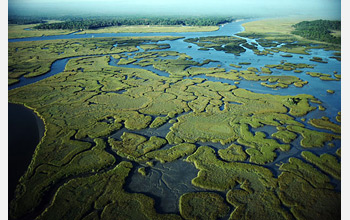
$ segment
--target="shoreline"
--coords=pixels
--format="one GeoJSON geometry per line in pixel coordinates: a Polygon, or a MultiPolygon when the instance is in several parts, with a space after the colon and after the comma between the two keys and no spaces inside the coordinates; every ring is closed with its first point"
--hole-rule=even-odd
{"type": "Polygon", "coordinates": [[[97,29],[79,30],[66,30],[68,31],[62,30],[26,30],[28,25],[23,25],[23,31],[19,30],[16,35],[10,32],[14,32],[10,28],[15,29],[19,29],[20,25],[14,26],[16,25],[9,25],[9,29],[8,40],[16,39],[20,39],[31,38],[35,37],[69,35],[73,34],[77,35],[88,34],[101,34],[112,33],[116,34],[121,33],[180,33],[203,32],[211,32],[218,31],[222,25],[214,26],[182,26],[168,25],[170,26],[162,25],[164,26],[158,25],[152,25],[116,26],[109,27],[97,29]]]}
{"type": "Polygon", "coordinates": [[[36,147],[41,143],[43,139],[46,135],[46,131],[47,131],[46,127],[45,120],[35,109],[22,103],[10,102],[9,100],[8,103],[9,104],[17,105],[23,107],[28,110],[30,110],[31,114],[34,116],[37,129],[37,131],[39,139],[38,143],[35,148],[34,151],[35,152],[36,147]]]}
{"type": "Polygon", "coordinates": [[[36,111],[37,110],[31,107],[21,103],[20,105],[21,105],[26,108],[30,110],[34,116],[36,121],[36,125],[38,130],[39,140],[39,142],[37,146],[42,142],[42,140],[46,135],[46,131],[47,131],[45,123],[45,119],[36,111]]]}
{"type": "Polygon", "coordinates": [[[164,25],[137,25],[133,26],[114,26],[105,28],[97,29],[92,29],[80,31],[75,35],[88,34],[109,33],[177,33],[198,32],[211,32],[216,31],[220,29],[220,26],[178,26],[172,25],[168,26],[164,25]]]}
{"type": "MultiPolygon", "coordinates": [[[[33,109],[30,109],[32,112],[36,120],[36,124],[38,129],[39,141],[40,139],[39,144],[45,135],[46,130],[45,127],[46,127],[44,122],[42,118],[40,117],[42,116],[37,115],[37,112],[32,110],[33,109]]],[[[27,108],[28,107],[24,106],[25,107],[27,108]]]]}

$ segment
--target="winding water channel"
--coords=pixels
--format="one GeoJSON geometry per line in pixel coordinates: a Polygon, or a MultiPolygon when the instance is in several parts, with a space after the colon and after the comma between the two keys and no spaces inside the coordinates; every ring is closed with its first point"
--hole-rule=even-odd
{"type": "MultiPolygon", "coordinates": [[[[282,52],[266,56],[257,56],[248,48],[239,56],[212,49],[205,51],[199,50],[197,45],[185,42],[184,39],[188,38],[214,36],[232,36],[244,30],[241,24],[254,20],[244,20],[223,25],[218,31],[210,32],[168,33],[131,33],[75,34],[17,39],[10,39],[8,43],[26,41],[42,41],[47,40],[110,37],[155,36],[182,36],[186,38],[173,41],[162,41],[158,43],[165,43],[170,45],[169,51],[175,51],[186,54],[192,57],[194,61],[201,62],[207,59],[218,61],[209,63],[203,67],[215,67],[219,65],[227,70],[236,69],[228,64],[243,62],[250,62],[252,67],[260,68],[268,64],[278,64],[283,60],[292,63],[302,63],[314,65],[314,69],[308,71],[327,73],[337,72],[341,73],[340,61],[328,58],[333,56],[334,51],[326,51],[322,49],[316,49],[310,50],[310,55],[302,55],[303,58],[295,54],[291,57],[281,57],[282,52]],[[327,64],[317,63],[308,60],[315,56],[320,57],[328,62],[327,64]]],[[[199,189],[190,185],[190,181],[198,171],[192,165],[182,162],[175,162],[168,165],[158,164],[151,172],[151,177],[147,180],[151,183],[143,184],[145,180],[141,175],[133,175],[128,181],[127,190],[149,194],[156,199],[156,203],[159,203],[163,212],[177,212],[178,208],[174,206],[181,194],[199,189]],[[184,177],[183,168],[190,174],[184,178],[178,178],[183,182],[177,182],[176,177],[184,177]],[[156,188],[143,187],[159,181],[156,188]],[[163,197],[171,198],[164,202],[163,197]]],[[[294,73],[273,69],[273,75],[294,75],[310,83],[301,88],[291,86],[285,89],[273,89],[262,86],[259,82],[241,80],[237,86],[254,92],[281,95],[310,94],[322,101],[325,111],[316,110],[303,117],[307,119],[327,116],[336,124],[334,118],[341,109],[340,97],[341,85],[340,81],[323,81],[302,73],[294,73]],[[334,90],[336,94],[327,94],[326,89],[334,90]]],[[[26,108],[9,104],[9,139],[12,140],[19,136],[31,137],[31,147],[25,148],[23,143],[9,141],[9,164],[10,170],[19,170],[17,176],[9,179],[9,195],[19,178],[24,172],[29,163],[35,147],[40,139],[37,121],[33,114],[24,113],[26,108]],[[19,150],[21,155],[27,157],[22,161],[28,161],[14,166],[19,150]],[[11,129],[15,125],[17,133],[11,129]],[[29,123],[31,128],[26,127],[29,123]]],[[[31,78],[21,78],[20,83],[9,86],[9,90],[33,83],[64,71],[66,64],[71,60],[79,57],[72,57],[58,60],[52,64],[50,72],[42,76],[31,78]]],[[[287,154],[278,153],[278,157],[275,162],[285,162],[292,155],[299,155],[302,149],[299,145],[300,138],[291,143],[295,147],[287,154]]],[[[193,78],[205,78],[206,80],[231,84],[236,83],[230,80],[199,75],[193,78]]],[[[336,148],[324,147],[313,151],[318,155],[323,152],[333,152],[340,147],[340,141],[335,141],[336,148]]],[[[143,68],[154,72],[159,75],[169,76],[168,73],[149,67],[143,67],[135,65],[126,65],[125,67],[143,68]]],[[[167,134],[170,124],[161,127],[159,131],[167,134]]],[[[111,57],[109,65],[117,65],[118,60],[111,57]]],[[[272,133],[271,129],[266,126],[261,130],[268,134],[272,133]]],[[[278,173],[273,163],[266,166],[278,173]]],[[[244,38],[249,44],[257,42],[251,39],[244,38]]],[[[131,55],[123,54],[131,57],[143,50],[138,50],[131,55]]],[[[114,136],[118,137],[125,130],[121,130],[114,136]]],[[[341,182],[335,182],[339,191],[341,182]]],[[[311,127],[314,130],[327,131],[311,127]]],[[[264,49],[259,44],[257,49],[264,49]]],[[[147,131],[140,131],[144,136],[147,131]]],[[[210,143],[215,148],[220,146],[210,143]]],[[[306,123],[306,128],[311,126],[306,123]]],[[[136,167],[133,173],[137,173],[136,167]]]]}

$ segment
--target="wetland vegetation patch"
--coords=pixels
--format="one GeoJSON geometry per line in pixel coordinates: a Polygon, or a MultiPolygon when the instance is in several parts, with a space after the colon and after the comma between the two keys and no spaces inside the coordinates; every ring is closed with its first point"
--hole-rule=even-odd
{"type": "Polygon", "coordinates": [[[241,39],[237,37],[231,36],[217,36],[213,37],[205,37],[195,38],[185,39],[184,41],[189,43],[193,43],[200,47],[200,48],[209,49],[211,48],[216,50],[217,51],[223,51],[227,53],[231,53],[239,56],[239,55],[247,50],[239,44],[242,44],[246,42],[244,39],[241,39]]]}

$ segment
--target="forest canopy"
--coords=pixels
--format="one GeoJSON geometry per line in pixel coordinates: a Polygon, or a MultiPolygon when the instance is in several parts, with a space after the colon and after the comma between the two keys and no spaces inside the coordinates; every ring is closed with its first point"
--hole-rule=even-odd
{"type": "Polygon", "coordinates": [[[293,34],[301,36],[308,39],[321,41],[329,43],[341,44],[341,38],[332,35],[333,31],[340,31],[341,29],[341,21],[320,20],[316,20],[314,21],[305,21],[298,23],[292,26],[296,29],[291,33],[293,34]]]}

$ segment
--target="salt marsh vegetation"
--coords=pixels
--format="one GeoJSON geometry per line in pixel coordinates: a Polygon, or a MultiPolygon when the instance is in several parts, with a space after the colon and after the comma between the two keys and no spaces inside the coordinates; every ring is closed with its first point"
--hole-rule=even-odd
{"type": "Polygon", "coordinates": [[[171,40],[180,39],[177,37],[152,37],[148,38],[130,37],[128,38],[116,38],[94,39],[59,40],[43,41],[35,41],[30,44],[23,42],[18,42],[9,44],[9,49],[8,53],[9,59],[9,69],[8,78],[11,80],[8,82],[12,84],[18,81],[21,76],[28,77],[33,77],[45,74],[49,71],[52,64],[55,60],[71,57],[93,55],[116,54],[127,52],[139,51],[135,46],[144,43],[155,42],[166,39],[171,40]],[[122,46],[117,47],[113,47],[117,43],[122,46]]]}
{"type": "Polygon", "coordinates": [[[329,154],[323,154],[319,157],[312,153],[307,151],[303,151],[302,154],[303,157],[308,161],[314,164],[320,168],[323,171],[327,173],[332,175],[335,178],[340,180],[341,176],[340,168],[341,168],[337,158],[336,157],[329,154]]]}
{"type": "MultiPolygon", "coordinates": [[[[34,110],[44,120],[46,133],[33,155],[32,162],[18,184],[15,198],[10,205],[11,218],[20,218],[37,212],[36,219],[182,219],[215,219],[219,218],[242,219],[319,219],[325,216],[329,219],[338,219],[340,207],[340,194],[331,178],[340,179],[340,148],[330,153],[314,154],[325,146],[332,147],[341,139],[340,131],[341,112],[335,118],[336,122],[326,117],[310,119],[309,114],[323,109],[322,102],[315,96],[298,92],[293,95],[267,94],[274,89],[279,88],[301,90],[303,86],[314,83],[305,80],[304,75],[337,79],[317,72],[302,73],[304,68],[313,69],[316,65],[285,62],[256,66],[251,62],[234,61],[239,65],[219,63],[219,68],[212,59],[198,60],[178,51],[172,51],[169,42],[181,37],[123,37],[118,38],[82,39],[9,43],[9,84],[21,80],[21,76],[29,77],[45,74],[55,60],[70,57],[64,71],[41,81],[9,91],[9,102],[22,104],[34,110]],[[190,183],[199,191],[182,194],[178,202],[179,212],[165,213],[157,207],[159,201],[154,195],[133,192],[125,187],[134,172],[141,178],[149,178],[155,171],[164,175],[157,165],[171,164],[180,161],[196,168],[190,183]],[[257,82],[266,87],[266,93],[253,92],[240,86],[239,81],[257,82]],[[293,151],[293,158],[287,155],[293,151]]],[[[200,47],[240,55],[246,50],[239,45],[247,42],[244,38],[220,37],[191,38],[183,41],[196,44],[200,47]]],[[[306,45],[294,45],[288,48],[288,44],[277,51],[305,52],[306,45]]],[[[275,48],[277,43],[267,39],[259,39],[259,44],[275,48]]]]}
{"type": "Polygon", "coordinates": [[[317,77],[322,80],[327,81],[339,81],[340,79],[336,77],[337,78],[333,78],[332,79],[331,74],[327,74],[315,72],[306,72],[306,74],[311,76],[313,77],[317,77]]]}
{"type": "Polygon", "coordinates": [[[36,37],[44,36],[57,35],[69,34],[74,32],[76,31],[68,30],[37,30],[33,28],[37,25],[35,24],[29,24],[23,25],[11,24],[9,25],[8,26],[8,38],[11,39],[19,38],[36,37]]]}
{"type": "Polygon", "coordinates": [[[184,219],[216,219],[220,217],[223,217],[229,213],[229,207],[225,203],[223,198],[217,194],[208,192],[198,192],[196,193],[188,193],[181,196],[179,205],[181,214],[184,219]]]}
{"type": "Polygon", "coordinates": [[[322,58],[318,57],[314,57],[309,60],[312,61],[322,63],[327,63],[327,61],[324,61],[322,58]]]}
{"type": "Polygon", "coordinates": [[[320,119],[310,119],[308,123],[309,123],[315,127],[319,128],[328,129],[326,130],[331,130],[332,132],[340,134],[341,132],[341,126],[330,121],[331,120],[327,117],[323,117],[320,119]]]}
{"type": "Polygon", "coordinates": [[[207,49],[211,48],[216,50],[219,51],[223,51],[227,53],[232,53],[236,55],[240,55],[240,53],[242,53],[246,51],[240,44],[242,44],[246,42],[246,41],[237,37],[219,36],[217,37],[209,37],[193,38],[184,40],[184,41],[189,43],[193,43],[202,48],[207,49]]]}

